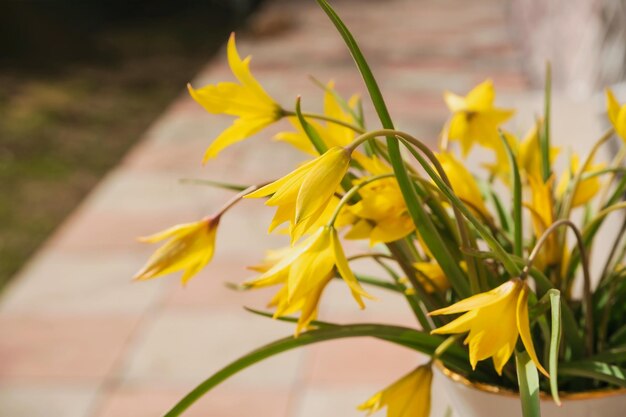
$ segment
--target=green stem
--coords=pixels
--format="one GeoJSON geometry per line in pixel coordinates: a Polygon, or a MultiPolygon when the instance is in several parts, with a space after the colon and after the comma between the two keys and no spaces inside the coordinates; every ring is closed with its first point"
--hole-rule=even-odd
{"type": "Polygon", "coordinates": [[[584,163],[579,168],[572,180],[572,185],[570,193],[567,194],[562,205],[560,215],[559,217],[565,219],[569,218],[570,212],[572,208],[574,198],[576,194],[579,185],[582,179],[583,174],[591,163],[601,145],[602,145],[612,137],[614,132],[613,128],[609,128],[594,145],[588,155],[584,163]]]}
{"type": "Polygon", "coordinates": [[[551,176],[550,145],[551,140],[550,133],[551,107],[552,75],[551,66],[550,62],[546,62],[546,74],[544,96],[544,119],[542,125],[543,129],[542,130],[540,145],[543,181],[547,182],[551,176]]]}
{"type": "MultiPolygon", "coordinates": [[[[360,134],[364,133],[365,131],[364,129],[358,126],[342,120],[321,114],[304,112],[302,114],[303,117],[313,119],[320,120],[328,122],[342,126],[350,129],[360,134]]],[[[285,117],[290,117],[297,116],[297,113],[295,112],[285,110],[283,113],[285,117]]]]}
{"type": "Polygon", "coordinates": [[[344,205],[351,201],[358,191],[364,187],[374,182],[385,178],[389,178],[395,176],[390,173],[388,174],[383,174],[371,177],[359,183],[348,190],[341,199],[334,211],[330,219],[327,224],[329,226],[333,226],[340,212],[344,205]]]}
{"type": "Polygon", "coordinates": [[[582,234],[572,221],[565,219],[560,219],[548,227],[538,240],[530,254],[528,260],[521,273],[520,278],[524,279],[527,275],[540,251],[542,247],[546,242],[549,236],[562,226],[568,227],[574,232],[576,239],[579,252],[581,255],[581,262],[583,269],[584,284],[583,287],[583,305],[585,316],[585,344],[588,355],[592,355],[594,350],[594,334],[593,305],[591,289],[591,277],[589,267],[588,255],[586,251],[582,234]]]}
{"type": "Polygon", "coordinates": [[[471,212],[467,207],[454,193],[445,176],[445,172],[432,152],[427,146],[412,136],[400,131],[395,131],[395,135],[415,146],[427,155],[435,167],[436,173],[432,168],[418,153],[412,153],[427,173],[433,180],[437,186],[451,202],[455,209],[459,211],[462,215],[470,221],[477,231],[498,257],[506,269],[512,276],[516,276],[520,273],[519,269],[511,259],[509,255],[502,247],[491,233],[471,212]]]}

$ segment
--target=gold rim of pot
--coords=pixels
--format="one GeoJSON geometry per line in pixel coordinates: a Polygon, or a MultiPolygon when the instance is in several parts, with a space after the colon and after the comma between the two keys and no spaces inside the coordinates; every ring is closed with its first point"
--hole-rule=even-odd
{"type": "MultiPolygon", "coordinates": [[[[470,388],[481,391],[498,395],[517,398],[520,396],[517,392],[504,388],[484,383],[472,381],[446,367],[439,361],[435,361],[435,364],[442,374],[454,382],[459,383],[470,388]]],[[[616,389],[605,389],[592,391],[572,393],[570,392],[559,392],[559,396],[563,401],[578,400],[597,399],[622,395],[626,395],[626,388],[618,388],[616,389]]],[[[540,396],[542,400],[551,401],[552,397],[548,393],[540,392],[540,396]]]]}

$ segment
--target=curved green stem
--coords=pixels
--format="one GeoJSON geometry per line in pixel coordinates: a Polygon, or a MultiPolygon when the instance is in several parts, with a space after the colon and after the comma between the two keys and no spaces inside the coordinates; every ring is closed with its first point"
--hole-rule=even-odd
{"type": "Polygon", "coordinates": [[[570,213],[577,190],[583,176],[583,174],[591,163],[600,147],[612,137],[614,133],[614,129],[610,127],[594,145],[588,155],[584,163],[579,168],[572,180],[572,185],[570,193],[566,197],[561,208],[561,212],[559,217],[565,219],[569,218],[570,213]]]}
{"type": "Polygon", "coordinates": [[[586,349],[589,355],[593,354],[594,346],[594,333],[593,306],[591,288],[591,277],[590,273],[588,255],[584,244],[583,235],[574,223],[567,219],[560,219],[548,227],[538,240],[530,254],[527,262],[520,275],[521,280],[526,277],[542,247],[546,242],[549,236],[562,226],[568,227],[574,232],[576,239],[579,252],[581,255],[581,262],[583,269],[583,276],[584,280],[583,291],[583,303],[585,315],[585,323],[586,329],[585,333],[586,349]]]}
{"type": "MultiPolygon", "coordinates": [[[[302,117],[313,119],[320,120],[328,122],[342,126],[350,129],[356,132],[361,134],[365,132],[363,128],[345,121],[322,114],[302,112],[302,117]]],[[[282,113],[286,117],[290,117],[295,116],[298,114],[295,112],[286,110],[282,113]]]]}
{"type": "Polygon", "coordinates": [[[354,186],[346,192],[339,202],[332,215],[327,225],[329,226],[333,226],[340,212],[344,205],[348,203],[355,195],[359,190],[368,185],[374,182],[385,178],[389,178],[395,176],[390,173],[388,174],[383,174],[372,177],[365,180],[354,186]]]}

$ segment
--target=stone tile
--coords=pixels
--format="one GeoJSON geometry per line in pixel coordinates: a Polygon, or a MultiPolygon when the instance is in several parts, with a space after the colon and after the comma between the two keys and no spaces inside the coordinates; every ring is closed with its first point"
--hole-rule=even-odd
{"type": "Polygon", "coordinates": [[[192,208],[197,207],[207,200],[212,203],[214,211],[222,205],[221,201],[226,201],[233,193],[215,188],[193,186],[180,183],[181,176],[168,172],[164,173],[156,172],[142,173],[132,172],[122,169],[118,169],[107,178],[88,199],[88,207],[89,211],[106,212],[112,212],[119,211],[121,204],[125,213],[134,214],[143,214],[156,211],[177,212],[185,212],[192,208]]]}
{"type": "Polygon", "coordinates": [[[75,316],[27,316],[3,314],[0,318],[0,332],[3,336],[0,340],[0,381],[22,380],[53,381],[75,380],[86,381],[99,381],[106,377],[122,353],[137,322],[132,316],[79,317],[75,316]]]}
{"type": "MultiPolygon", "coordinates": [[[[251,389],[240,389],[234,390],[222,387],[217,387],[189,408],[185,413],[185,417],[241,417],[245,416],[268,417],[287,417],[287,411],[289,400],[289,392],[258,387],[251,389]]],[[[151,417],[162,415],[188,392],[183,390],[139,388],[126,388],[117,389],[106,397],[93,417],[151,417]]]]}
{"type": "Polygon", "coordinates": [[[96,396],[96,386],[59,384],[58,383],[46,385],[38,384],[12,384],[0,383],[0,415],[10,417],[49,417],[53,416],[66,417],[89,417],[92,402],[96,396]]]}
{"type": "MultiPolygon", "coordinates": [[[[271,288],[248,291],[237,291],[227,287],[227,284],[240,284],[252,277],[255,273],[244,268],[245,259],[241,256],[239,261],[233,260],[226,262],[218,260],[210,265],[196,277],[185,286],[177,285],[171,290],[166,302],[166,308],[179,309],[191,308],[204,310],[210,312],[217,310],[224,311],[241,311],[242,307],[246,306],[262,310],[269,301],[276,290],[271,288]]],[[[253,261],[251,256],[247,263],[252,265],[253,261]]]]}
{"type": "Polygon", "coordinates": [[[190,207],[185,210],[165,211],[152,210],[148,212],[127,213],[122,211],[97,211],[86,208],[73,214],[49,241],[49,245],[64,251],[82,253],[93,251],[111,251],[115,252],[125,250],[141,253],[149,253],[154,245],[141,244],[136,239],[141,236],[147,236],[176,224],[189,222],[198,220],[207,214],[198,208],[190,207]]]}
{"type": "MultiPolygon", "coordinates": [[[[143,330],[132,349],[122,373],[122,379],[133,384],[146,383],[165,385],[198,382],[207,377],[232,361],[260,346],[279,338],[291,335],[293,330],[292,325],[252,315],[244,311],[237,312],[216,310],[210,313],[204,310],[168,310],[155,317],[153,322],[143,330]]],[[[238,375],[228,382],[247,387],[288,387],[296,380],[303,351],[291,351],[258,364],[238,375]]]]}
{"type": "Polygon", "coordinates": [[[42,253],[33,260],[4,294],[0,303],[0,313],[80,315],[81,317],[105,314],[122,314],[139,315],[155,304],[163,296],[166,284],[166,280],[159,280],[147,283],[132,282],[131,278],[139,269],[147,258],[142,254],[131,254],[124,252],[90,253],[79,256],[75,254],[51,249],[42,253]]]}

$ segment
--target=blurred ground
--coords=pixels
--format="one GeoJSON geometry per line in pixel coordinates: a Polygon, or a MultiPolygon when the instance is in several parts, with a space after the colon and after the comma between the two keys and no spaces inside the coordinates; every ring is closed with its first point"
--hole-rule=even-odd
{"type": "Polygon", "coordinates": [[[51,2],[5,2],[0,20],[0,47],[3,51],[0,57],[0,195],[5,197],[0,199],[0,288],[28,258],[45,238],[78,203],[106,172],[113,167],[153,120],[180,92],[186,83],[217,50],[229,32],[244,20],[247,11],[234,9],[221,2],[185,0],[173,6],[164,1],[131,3],[94,1],[85,3],[58,0],[51,2]]]}
{"type": "MultiPolygon", "coordinates": [[[[242,266],[257,263],[264,250],[285,243],[284,237],[264,234],[273,211],[254,200],[236,207],[224,217],[218,234],[216,260],[183,289],[175,277],[134,284],[129,280],[154,248],[140,245],[134,239],[177,223],[196,220],[218,208],[232,194],[208,188],[178,184],[180,178],[209,178],[243,183],[262,182],[284,174],[304,158],[285,145],[268,140],[282,125],[226,150],[203,168],[199,162],[208,142],[230,123],[230,119],[208,115],[179,88],[180,94],[124,159],[88,197],[12,282],[0,301],[0,415],[15,417],[151,417],[161,415],[192,387],[236,357],[264,343],[292,332],[291,325],[256,317],[242,310],[243,305],[263,309],[272,292],[236,293],[225,288],[224,282],[240,282],[250,274],[242,266]]],[[[447,114],[441,95],[444,88],[460,93],[491,76],[499,93],[515,95],[528,89],[519,53],[506,18],[506,3],[498,0],[436,0],[338,1],[333,2],[360,42],[378,78],[397,126],[433,143],[447,114]]],[[[424,359],[405,349],[373,340],[347,340],[331,342],[281,355],[236,376],[202,399],[184,416],[225,417],[267,417],[358,416],[355,406],[424,359]]],[[[242,55],[253,54],[252,70],[274,98],[287,107],[302,93],[305,109],[319,109],[322,94],[306,77],[311,73],[323,81],[334,78],[341,93],[363,92],[362,84],[340,36],[313,1],[271,2],[256,18],[256,25],[269,36],[240,35],[237,42],[242,55]]],[[[320,318],[342,322],[371,321],[414,325],[414,319],[402,301],[380,291],[365,311],[359,311],[342,283],[335,283],[324,295],[320,318]]],[[[195,86],[232,79],[222,50],[218,58],[208,63],[192,82],[195,86]]],[[[445,404],[437,393],[434,417],[442,417],[445,404]]],[[[368,104],[366,111],[371,128],[378,126],[368,104]]],[[[371,265],[360,265],[373,275],[371,265]]]]}

